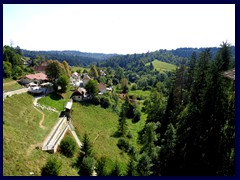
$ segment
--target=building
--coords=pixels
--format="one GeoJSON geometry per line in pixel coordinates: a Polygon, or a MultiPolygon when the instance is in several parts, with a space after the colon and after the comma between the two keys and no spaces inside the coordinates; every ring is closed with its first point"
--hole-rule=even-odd
{"type": "Polygon", "coordinates": [[[33,74],[25,75],[20,81],[21,84],[26,85],[31,84],[29,83],[33,82],[37,84],[40,84],[45,82],[48,81],[47,75],[43,73],[35,73],[37,74],[33,74]]]}
{"type": "Polygon", "coordinates": [[[86,98],[86,90],[83,88],[78,88],[71,96],[71,97],[74,101],[78,101],[79,102],[83,100],[84,98],[85,96],[86,98]]]}

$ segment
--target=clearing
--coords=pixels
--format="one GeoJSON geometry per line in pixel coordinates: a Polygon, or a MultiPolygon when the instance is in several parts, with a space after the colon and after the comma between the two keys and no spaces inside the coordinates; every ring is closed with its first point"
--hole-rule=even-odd
{"type": "MultiPolygon", "coordinates": [[[[172,71],[176,69],[177,67],[177,66],[172,64],[160,61],[156,59],[153,61],[152,62],[152,63],[154,67],[154,69],[155,69],[161,72],[168,71],[172,71]]],[[[147,63],[146,66],[149,66],[150,64],[151,63],[147,63]]]]}

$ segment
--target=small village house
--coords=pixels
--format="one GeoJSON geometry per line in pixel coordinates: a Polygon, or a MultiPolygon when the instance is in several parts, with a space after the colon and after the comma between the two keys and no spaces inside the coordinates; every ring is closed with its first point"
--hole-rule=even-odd
{"type": "Polygon", "coordinates": [[[46,63],[48,62],[44,62],[39,66],[34,66],[34,71],[40,73],[45,73],[46,68],[48,64],[46,63]]]}
{"type": "Polygon", "coordinates": [[[25,75],[20,81],[21,84],[24,85],[28,86],[31,82],[33,82],[37,84],[40,84],[48,81],[47,75],[43,73],[35,73],[37,74],[33,74],[25,75]]]}
{"type": "Polygon", "coordinates": [[[86,98],[86,90],[83,88],[79,88],[71,95],[70,99],[71,97],[74,101],[78,101],[79,102],[83,100],[84,98],[85,96],[86,98]]]}
{"type": "Polygon", "coordinates": [[[92,79],[86,74],[86,76],[85,74],[82,80],[83,80],[83,86],[85,86],[88,82],[88,81],[92,79]]]}

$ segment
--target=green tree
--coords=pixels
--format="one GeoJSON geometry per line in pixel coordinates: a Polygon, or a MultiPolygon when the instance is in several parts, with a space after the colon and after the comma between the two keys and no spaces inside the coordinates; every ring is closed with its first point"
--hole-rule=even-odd
{"type": "Polygon", "coordinates": [[[86,132],[83,137],[83,146],[82,144],[81,150],[84,154],[86,156],[92,156],[92,143],[91,145],[90,140],[86,132]]]}
{"type": "Polygon", "coordinates": [[[106,157],[101,157],[98,161],[97,159],[96,172],[98,176],[107,176],[108,175],[106,169],[106,165],[107,161],[106,157]]]}
{"type": "Polygon", "coordinates": [[[67,62],[68,61],[63,61],[62,64],[64,68],[66,76],[69,77],[71,76],[71,73],[69,65],[67,62]]]}
{"type": "Polygon", "coordinates": [[[119,116],[118,125],[118,130],[122,137],[123,135],[123,137],[126,136],[128,128],[126,118],[126,109],[124,104],[123,103],[122,108],[119,116]]]}
{"type": "Polygon", "coordinates": [[[99,75],[96,65],[92,65],[91,70],[90,68],[89,75],[91,76],[95,79],[96,79],[100,76],[99,75]]]}
{"type": "Polygon", "coordinates": [[[57,82],[58,86],[62,87],[61,88],[59,91],[59,92],[64,93],[66,92],[69,86],[70,81],[68,77],[65,75],[61,75],[63,76],[60,76],[57,82]]]}
{"type": "Polygon", "coordinates": [[[77,145],[74,139],[68,136],[67,137],[63,137],[65,138],[61,141],[60,145],[60,149],[61,153],[65,155],[67,157],[73,157],[74,154],[77,148],[77,145]]]}
{"type": "Polygon", "coordinates": [[[116,69],[115,76],[118,80],[119,81],[124,78],[124,72],[123,68],[119,67],[116,69]]]}
{"type": "Polygon", "coordinates": [[[124,79],[121,79],[121,88],[123,93],[126,93],[128,89],[128,80],[126,78],[122,78],[124,79]]]}
{"type": "Polygon", "coordinates": [[[136,162],[131,158],[128,163],[127,168],[127,174],[125,175],[130,176],[137,176],[136,163],[136,162]]]}
{"type": "Polygon", "coordinates": [[[54,156],[53,156],[49,158],[48,159],[46,163],[42,168],[41,171],[41,175],[44,176],[58,176],[61,170],[62,166],[62,162],[59,160],[61,159],[59,159],[54,156]]]}
{"type": "Polygon", "coordinates": [[[49,59],[48,64],[45,71],[46,71],[46,75],[47,75],[49,79],[52,79],[54,83],[56,82],[54,81],[60,77],[60,76],[65,74],[65,71],[63,65],[58,61],[54,60],[50,60],[49,59]]]}
{"type": "Polygon", "coordinates": [[[120,166],[118,162],[115,162],[115,164],[110,174],[110,176],[121,176],[124,174],[122,174],[120,166]]]}
{"type": "Polygon", "coordinates": [[[89,80],[87,84],[86,83],[85,88],[88,94],[92,97],[96,96],[98,94],[99,88],[98,90],[98,85],[96,80],[89,80]]]}
{"type": "Polygon", "coordinates": [[[3,76],[7,78],[11,77],[12,73],[12,64],[10,62],[4,61],[3,62],[3,76]]]}
{"type": "Polygon", "coordinates": [[[145,153],[144,152],[141,156],[141,157],[138,162],[136,168],[139,176],[149,176],[153,174],[151,173],[153,173],[151,169],[153,165],[153,164],[150,157],[145,153]]]}
{"type": "Polygon", "coordinates": [[[95,163],[95,159],[93,157],[85,156],[83,159],[81,164],[80,167],[78,174],[82,176],[92,176],[94,171],[95,163]]]}

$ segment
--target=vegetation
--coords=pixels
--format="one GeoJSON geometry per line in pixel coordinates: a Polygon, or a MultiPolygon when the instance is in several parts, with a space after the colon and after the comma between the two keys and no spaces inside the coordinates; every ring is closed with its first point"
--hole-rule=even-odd
{"type": "MultiPolygon", "coordinates": [[[[172,71],[176,69],[176,66],[172,64],[160,61],[156,59],[155,60],[151,62],[154,68],[155,69],[161,72],[168,71],[172,71]]],[[[151,63],[147,63],[146,66],[149,66],[150,64],[151,63]]]]}
{"type": "Polygon", "coordinates": [[[98,94],[99,88],[98,90],[98,85],[96,80],[89,80],[87,84],[86,83],[85,88],[88,94],[92,97],[96,96],[98,94]]]}
{"type": "Polygon", "coordinates": [[[73,157],[74,154],[77,148],[77,145],[75,141],[72,137],[69,136],[65,136],[67,137],[64,137],[60,144],[60,152],[67,157],[73,157]]]}
{"type": "Polygon", "coordinates": [[[60,173],[60,171],[62,167],[62,162],[58,159],[53,156],[54,157],[50,157],[47,161],[44,167],[42,167],[42,170],[41,175],[44,176],[58,176],[60,173]]]}

